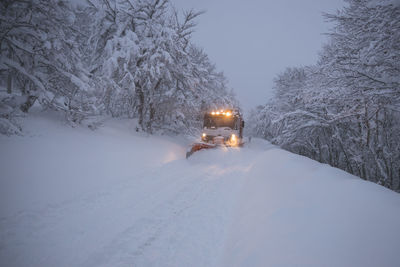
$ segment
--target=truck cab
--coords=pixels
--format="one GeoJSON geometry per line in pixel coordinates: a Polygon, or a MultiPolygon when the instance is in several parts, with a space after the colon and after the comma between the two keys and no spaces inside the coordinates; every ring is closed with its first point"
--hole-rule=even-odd
{"type": "Polygon", "coordinates": [[[217,110],[209,112],[204,115],[202,138],[203,142],[215,144],[222,144],[230,146],[238,146],[242,144],[244,123],[242,116],[238,110],[225,109],[227,110],[217,110]]]}

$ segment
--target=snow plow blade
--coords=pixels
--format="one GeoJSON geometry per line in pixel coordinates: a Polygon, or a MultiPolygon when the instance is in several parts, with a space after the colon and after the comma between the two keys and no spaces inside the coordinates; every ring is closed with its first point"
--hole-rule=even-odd
{"type": "Polygon", "coordinates": [[[197,151],[204,149],[215,148],[216,145],[215,144],[199,143],[195,143],[189,148],[186,154],[186,159],[190,157],[191,155],[197,151]]]}

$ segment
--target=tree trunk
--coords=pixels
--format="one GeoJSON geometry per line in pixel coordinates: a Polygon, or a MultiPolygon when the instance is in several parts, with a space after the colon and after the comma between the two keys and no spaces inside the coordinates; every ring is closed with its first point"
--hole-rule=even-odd
{"type": "Polygon", "coordinates": [[[10,94],[12,93],[12,77],[11,70],[9,70],[7,80],[7,93],[10,94]]]}
{"type": "Polygon", "coordinates": [[[135,85],[137,86],[135,87],[140,89],[136,89],[136,91],[139,101],[138,110],[139,120],[138,122],[142,130],[144,130],[144,124],[143,126],[144,116],[144,95],[142,90],[139,85],[135,85]]]}
{"type": "Polygon", "coordinates": [[[152,134],[152,124],[154,120],[155,113],[155,109],[153,103],[150,103],[150,109],[149,120],[147,124],[147,129],[148,133],[152,134]]]}
{"type": "Polygon", "coordinates": [[[26,101],[20,106],[20,110],[24,112],[25,113],[27,113],[31,107],[32,107],[35,102],[37,98],[37,96],[28,96],[26,101]]]}

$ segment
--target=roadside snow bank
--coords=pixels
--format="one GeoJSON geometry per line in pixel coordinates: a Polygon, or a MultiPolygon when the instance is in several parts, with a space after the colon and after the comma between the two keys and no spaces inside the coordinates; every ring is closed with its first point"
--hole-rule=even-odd
{"type": "Polygon", "coordinates": [[[252,170],[248,173],[239,198],[235,217],[233,218],[224,259],[224,266],[372,266],[399,266],[398,249],[400,245],[400,195],[385,188],[363,180],[338,169],[317,162],[279,149],[272,149],[263,153],[254,161],[252,170]]]}
{"type": "Polygon", "coordinates": [[[152,138],[138,135],[134,130],[135,124],[130,120],[106,121],[105,126],[95,131],[83,127],[79,128],[74,128],[64,125],[63,119],[54,114],[46,114],[39,113],[26,119],[24,127],[29,134],[23,137],[17,136],[8,137],[0,135],[1,150],[0,154],[1,184],[0,188],[1,216],[7,216],[22,210],[48,205],[53,205],[90,194],[105,190],[129,177],[137,175],[145,169],[159,166],[184,155],[185,149],[183,145],[170,138],[152,138]]]}

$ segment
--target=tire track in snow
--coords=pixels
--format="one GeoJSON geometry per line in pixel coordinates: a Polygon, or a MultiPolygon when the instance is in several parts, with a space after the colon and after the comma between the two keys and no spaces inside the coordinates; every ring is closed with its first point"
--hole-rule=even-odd
{"type": "Polygon", "coordinates": [[[215,265],[223,245],[224,227],[229,221],[229,208],[233,205],[235,189],[250,165],[252,160],[244,150],[227,150],[226,152],[216,151],[200,152],[189,161],[182,159],[141,171],[124,178],[119,177],[113,186],[104,190],[74,198],[36,210],[26,210],[11,216],[3,217],[0,222],[0,254],[12,252],[24,252],[24,262],[29,262],[31,266],[152,266],[174,266],[178,261],[190,265],[195,259],[198,266],[210,266],[215,265]]]}
{"type": "MultiPolygon", "coordinates": [[[[77,198],[57,204],[52,205],[40,210],[22,211],[13,216],[7,217],[3,217],[0,222],[1,229],[0,234],[1,239],[0,246],[0,253],[2,248],[14,251],[19,251],[24,250],[26,246],[32,246],[40,238],[47,236],[47,244],[36,244],[43,248],[42,254],[48,255],[39,259],[34,255],[32,257],[32,265],[42,266],[41,261],[53,256],[55,265],[69,266],[68,261],[56,255],[50,255],[53,252],[60,252],[58,251],[52,251],[51,243],[63,243],[67,246],[72,247],[79,244],[81,240],[85,239],[84,233],[91,231],[90,226],[83,219],[68,223],[65,222],[76,216],[85,217],[89,213],[94,214],[117,208],[115,204],[123,204],[133,210],[149,202],[152,202],[154,197],[147,193],[159,185],[167,188],[178,181],[169,181],[169,185],[164,184],[168,181],[163,181],[159,179],[149,179],[149,177],[157,177],[156,173],[160,170],[145,170],[131,177],[122,180],[108,190],[77,198]],[[55,236],[63,236],[62,241],[54,240],[55,236]],[[122,202],[132,197],[131,202],[122,202]],[[18,240],[24,240],[23,245],[18,240]],[[134,188],[134,195],[131,195],[134,188]],[[3,240],[8,242],[3,244],[3,240]]],[[[112,221],[107,223],[101,222],[95,222],[103,227],[109,228],[112,221]]],[[[86,221],[91,219],[86,217],[86,221]]],[[[93,218],[99,217],[94,215],[93,218]]],[[[5,249],[4,253],[8,253],[5,249]]]]}
{"type": "MultiPolygon", "coordinates": [[[[182,181],[186,180],[184,184],[176,183],[162,188],[159,192],[154,192],[154,195],[140,202],[137,206],[146,206],[151,205],[147,211],[143,214],[138,216],[131,225],[122,231],[88,261],[82,265],[87,266],[118,266],[128,264],[138,266],[135,263],[139,257],[143,256],[145,252],[170,224],[174,222],[174,218],[178,217],[186,210],[190,208],[201,192],[204,188],[204,174],[201,173],[187,180],[187,172],[172,172],[164,178],[168,180],[172,179],[174,180],[180,177],[182,181]],[[166,195],[170,198],[165,199],[166,195]]],[[[161,173],[165,172],[164,168],[160,168],[157,173],[161,173]]]]}
{"type": "Polygon", "coordinates": [[[92,255],[88,261],[84,262],[83,266],[175,266],[178,262],[180,264],[197,262],[198,266],[209,266],[217,263],[223,244],[225,227],[229,221],[229,210],[233,205],[238,186],[243,177],[243,172],[247,172],[249,168],[247,162],[240,167],[235,161],[228,164],[191,164],[185,161],[177,162],[163,166],[157,172],[170,182],[175,181],[171,186],[162,189],[151,198],[142,201],[140,205],[148,208],[147,212],[137,216],[128,227],[122,230],[99,251],[92,255]],[[195,262],[193,253],[197,253],[198,261],[195,262]],[[185,248],[191,246],[195,247],[196,251],[185,248]],[[193,254],[188,258],[188,253],[193,254]],[[202,234],[196,236],[197,232],[202,234]]]}

